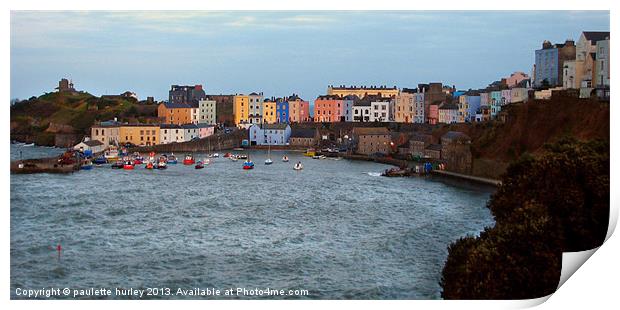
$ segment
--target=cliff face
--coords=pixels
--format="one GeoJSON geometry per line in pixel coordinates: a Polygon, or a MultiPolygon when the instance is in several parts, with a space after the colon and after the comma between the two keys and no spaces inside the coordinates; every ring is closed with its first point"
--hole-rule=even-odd
{"type": "Polygon", "coordinates": [[[11,139],[30,143],[33,142],[40,145],[64,147],[71,146],[84,136],[89,134],[89,129],[96,121],[110,120],[117,116],[120,120],[129,122],[146,121],[157,117],[156,105],[140,105],[132,98],[112,97],[95,97],[85,92],[75,93],[59,93],[55,92],[17,102],[11,106],[11,139]]]}
{"type": "Polygon", "coordinates": [[[609,102],[560,97],[549,100],[536,100],[523,104],[517,104],[506,106],[502,112],[505,117],[505,123],[499,120],[491,122],[476,124],[455,124],[441,126],[433,131],[433,136],[437,139],[446,132],[450,130],[462,131],[472,138],[472,149],[474,160],[473,174],[486,177],[498,178],[505,170],[509,163],[517,159],[526,152],[535,155],[540,153],[545,144],[556,142],[565,137],[571,137],[581,141],[587,141],[597,139],[609,141],[610,135],[610,125],[609,102]]]}

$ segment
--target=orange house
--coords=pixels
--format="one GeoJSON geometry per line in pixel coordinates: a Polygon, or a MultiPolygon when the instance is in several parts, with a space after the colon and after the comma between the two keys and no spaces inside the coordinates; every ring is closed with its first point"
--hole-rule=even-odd
{"type": "Polygon", "coordinates": [[[343,101],[342,97],[334,95],[326,95],[324,96],[320,96],[315,100],[314,109],[314,122],[339,122],[343,108],[343,101]]]}
{"type": "Polygon", "coordinates": [[[164,124],[172,124],[179,125],[188,124],[192,122],[192,106],[188,104],[178,103],[161,103],[158,107],[158,117],[162,119],[164,124]]]}

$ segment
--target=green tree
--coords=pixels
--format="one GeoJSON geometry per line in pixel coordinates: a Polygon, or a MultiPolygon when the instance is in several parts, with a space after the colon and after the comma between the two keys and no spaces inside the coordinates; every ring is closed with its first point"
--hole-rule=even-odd
{"type": "Polygon", "coordinates": [[[442,296],[447,299],[516,299],[541,297],[554,292],[558,285],[561,268],[561,253],[567,251],[581,251],[600,246],[604,240],[607,231],[609,216],[609,143],[601,141],[582,142],[566,139],[545,147],[545,153],[537,159],[529,156],[510,166],[502,179],[502,185],[492,197],[488,205],[496,220],[495,227],[485,229],[478,238],[466,237],[449,246],[449,255],[442,273],[441,285],[443,289],[442,296]]]}

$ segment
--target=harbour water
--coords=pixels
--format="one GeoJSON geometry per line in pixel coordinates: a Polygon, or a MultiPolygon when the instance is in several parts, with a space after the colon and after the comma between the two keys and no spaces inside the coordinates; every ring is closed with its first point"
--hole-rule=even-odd
{"type": "MultiPolygon", "coordinates": [[[[390,166],[370,162],[326,159],[315,160],[293,152],[272,152],[273,165],[263,165],[266,153],[249,152],[257,167],[248,171],[242,170],[243,160],[233,162],[224,158],[215,159],[201,171],[181,164],[172,165],[166,170],[147,170],[141,165],[133,171],[115,170],[107,166],[65,175],[36,174],[11,176],[10,228],[11,232],[11,298],[17,298],[16,289],[69,288],[73,289],[106,288],[142,289],[151,287],[177,289],[209,288],[224,289],[230,288],[308,290],[308,295],[294,298],[329,299],[440,299],[440,278],[450,242],[468,234],[477,234],[487,226],[493,225],[493,218],[485,205],[494,188],[434,177],[386,178],[378,175],[390,166]],[[301,172],[291,168],[299,160],[305,165],[301,172]],[[56,244],[62,244],[62,258],[57,260],[56,244]],[[291,161],[284,164],[280,159],[286,153],[291,161]]],[[[150,296],[147,298],[184,298],[179,296],[150,296]]],[[[16,145],[11,145],[11,156],[14,157],[16,145]]]]}

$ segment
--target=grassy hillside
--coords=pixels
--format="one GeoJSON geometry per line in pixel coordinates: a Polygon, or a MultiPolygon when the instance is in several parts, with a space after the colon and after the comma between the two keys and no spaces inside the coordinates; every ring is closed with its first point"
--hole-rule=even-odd
{"type": "Polygon", "coordinates": [[[139,105],[134,98],[100,98],[85,92],[79,93],[62,93],[54,92],[31,98],[27,100],[20,101],[11,106],[11,135],[13,139],[28,140],[48,145],[53,144],[53,135],[57,133],[70,133],[79,136],[87,134],[89,129],[95,122],[112,119],[117,116],[120,121],[143,121],[148,118],[157,117],[156,105],[139,105]]]}

